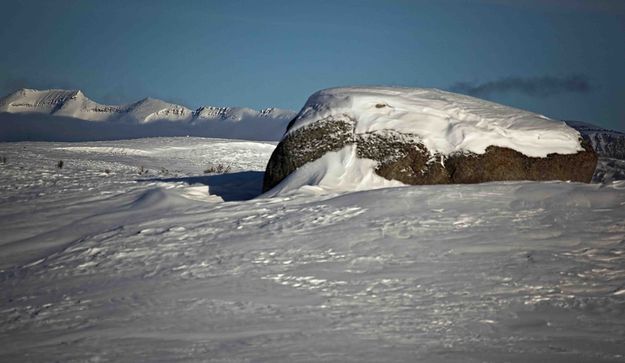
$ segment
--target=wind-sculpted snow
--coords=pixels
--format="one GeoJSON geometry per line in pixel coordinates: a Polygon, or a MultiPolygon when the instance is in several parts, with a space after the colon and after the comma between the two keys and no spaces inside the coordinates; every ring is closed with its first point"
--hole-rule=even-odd
{"type": "Polygon", "coordinates": [[[468,185],[410,186],[345,193],[320,193],[304,189],[285,197],[259,198],[263,168],[274,145],[208,139],[180,138],[88,143],[1,143],[0,156],[7,156],[6,164],[0,164],[0,292],[0,361],[140,361],[403,362],[407,361],[468,362],[494,361],[617,362],[625,358],[625,183],[585,184],[558,182],[509,182],[468,185]],[[201,174],[208,163],[228,163],[234,169],[228,175],[201,174]],[[55,167],[60,159],[65,161],[62,170],[55,167]]]}
{"type": "Polygon", "coordinates": [[[332,117],[355,119],[354,132],[360,134],[390,130],[417,136],[422,144],[433,154],[447,155],[459,152],[469,152],[482,155],[489,146],[495,146],[509,148],[531,157],[546,157],[549,153],[574,154],[582,150],[579,132],[560,121],[553,120],[541,115],[463,95],[432,89],[385,87],[352,87],[321,90],[311,96],[290,126],[289,132],[332,117]]]}
{"type": "Polygon", "coordinates": [[[308,192],[319,193],[367,190],[406,185],[398,181],[385,179],[374,172],[377,161],[358,158],[355,145],[349,145],[336,152],[329,152],[320,158],[304,165],[288,176],[281,183],[264,194],[265,197],[270,197],[300,192],[304,190],[308,192]]]}

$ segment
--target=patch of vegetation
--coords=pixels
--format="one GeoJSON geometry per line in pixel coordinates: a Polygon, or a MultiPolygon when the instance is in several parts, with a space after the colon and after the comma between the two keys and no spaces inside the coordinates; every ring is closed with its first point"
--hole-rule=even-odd
{"type": "Polygon", "coordinates": [[[217,164],[212,164],[207,167],[204,171],[205,174],[214,173],[222,174],[223,173],[227,173],[231,171],[231,166],[219,163],[217,164]]]}

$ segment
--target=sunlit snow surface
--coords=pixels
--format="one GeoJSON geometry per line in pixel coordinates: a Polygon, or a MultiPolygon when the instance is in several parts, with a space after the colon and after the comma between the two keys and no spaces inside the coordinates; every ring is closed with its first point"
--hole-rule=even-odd
{"type": "Polygon", "coordinates": [[[118,361],[317,362],[443,361],[472,362],[530,361],[593,362],[625,361],[625,183],[594,184],[517,182],[462,185],[400,187],[350,193],[317,195],[304,192],[287,196],[246,200],[259,194],[264,167],[274,144],[190,138],[171,138],[95,143],[0,143],[0,155],[8,158],[0,167],[0,361],[118,361]],[[233,167],[228,175],[202,174],[207,167],[221,163],[233,167]],[[65,161],[62,170],[55,167],[59,160],[65,161]]]}
{"type": "Polygon", "coordinates": [[[531,157],[544,157],[551,153],[574,154],[583,149],[580,143],[580,133],[563,122],[550,119],[545,116],[464,95],[433,89],[389,87],[346,87],[321,90],[311,95],[302,109],[292,123],[289,133],[323,120],[332,119],[351,119],[354,123],[354,133],[359,134],[392,130],[417,136],[420,142],[432,153],[439,153],[445,155],[461,152],[469,152],[483,154],[489,146],[496,146],[510,148],[531,157]]]}

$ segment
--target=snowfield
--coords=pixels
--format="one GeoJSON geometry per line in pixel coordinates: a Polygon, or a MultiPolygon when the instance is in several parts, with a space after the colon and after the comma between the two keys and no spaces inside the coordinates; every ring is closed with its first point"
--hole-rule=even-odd
{"type": "MultiPolygon", "coordinates": [[[[218,139],[185,138],[157,138],[121,141],[74,143],[0,143],[0,191],[0,361],[73,361],[360,362],[502,362],[621,362],[625,360],[625,183],[622,162],[603,158],[594,184],[555,182],[506,182],[469,185],[402,186],[347,193],[304,185],[259,196],[264,168],[276,144],[218,139]],[[231,167],[227,174],[204,174],[204,170],[222,165],[231,167]]],[[[336,183],[352,183],[347,176],[330,173],[336,183]]],[[[368,166],[348,164],[354,170],[367,170],[368,166]]],[[[329,157],[345,158],[347,149],[329,157]]]]}

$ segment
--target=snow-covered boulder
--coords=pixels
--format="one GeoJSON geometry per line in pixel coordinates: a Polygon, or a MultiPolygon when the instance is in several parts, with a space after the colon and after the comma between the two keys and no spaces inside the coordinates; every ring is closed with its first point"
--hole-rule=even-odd
{"type": "Polygon", "coordinates": [[[360,190],[368,187],[360,180],[354,180],[354,173],[370,181],[372,187],[389,185],[378,179],[392,180],[407,184],[473,183],[508,180],[564,180],[590,182],[597,163],[597,155],[589,144],[583,141],[579,132],[560,121],[554,121],[544,116],[467,96],[431,89],[372,87],[324,89],[312,95],[299,113],[288,126],[286,132],[267,165],[263,189],[268,191],[290,176],[280,190],[298,188],[305,185],[319,185],[330,188],[342,185],[342,189],[356,186],[360,190]]]}

